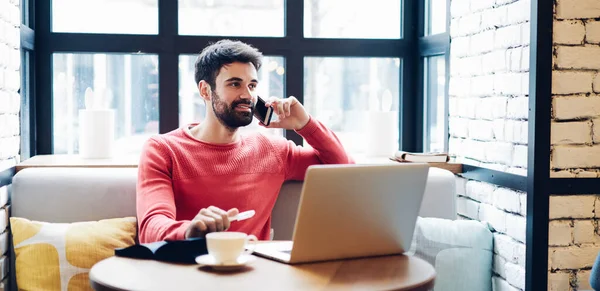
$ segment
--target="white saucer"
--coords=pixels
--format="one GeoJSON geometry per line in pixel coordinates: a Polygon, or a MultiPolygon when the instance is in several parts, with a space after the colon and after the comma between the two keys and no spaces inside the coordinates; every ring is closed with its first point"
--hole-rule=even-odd
{"type": "Polygon", "coordinates": [[[252,255],[242,255],[238,258],[237,262],[217,263],[214,258],[214,257],[209,254],[197,256],[195,260],[198,264],[210,267],[216,270],[235,270],[241,268],[257,259],[252,255]]]}

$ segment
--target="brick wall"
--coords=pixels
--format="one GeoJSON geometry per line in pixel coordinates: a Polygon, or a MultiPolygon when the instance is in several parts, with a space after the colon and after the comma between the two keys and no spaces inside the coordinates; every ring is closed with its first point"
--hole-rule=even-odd
{"type": "MultiPolygon", "coordinates": [[[[0,172],[13,166],[19,161],[20,139],[20,120],[19,116],[20,104],[20,97],[18,93],[21,81],[20,72],[20,30],[21,14],[19,6],[19,0],[0,0],[0,172]]],[[[6,290],[8,277],[8,265],[7,253],[9,237],[7,229],[8,223],[8,186],[0,187],[0,290],[6,290]]]]}
{"type": "MultiPolygon", "coordinates": [[[[557,0],[555,4],[553,38],[554,48],[552,86],[551,161],[550,177],[598,178],[600,170],[600,76],[600,20],[600,0],[557,0]]],[[[600,216],[600,195],[552,195],[550,199],[549,248],[549,290],[591,290],[589,283],[590,270],[597,255],[600,251],[600,239],[597,220],[600,216]]]]}
{"type": "Polygon", "coordinates": [[[600,196],[594,195],[555,195],[550,198],[549,219],[549,261],[548,290],[591,290],[589,283],[590,270],[600,249],[600,237],[598,233],[598,219],[600,215],[600,196]]]}
{"type": "MultiPolygon", "coordinates": [[[[460,162],[521,175],[527,175],[528,108],[529,70],[530,0],[451,0],[451,46],[449,96],[450,100],[449,117],[449,152],[460,162]]],[[[526,194],[489,184],[457,177],[457,209],[459,217],[489,222],[494,229],[494,240],[493,287],[495,291],[514,290],[524,290],[525,283],[526,194]]]]}
{"type": "Polygon", "coordinates": [[[20,85],[20,34],[19,30],[20,20],[20,12],[18,0],[0,0],[0,171],[17,164],[19,154],[20,142],[19,134],[20,128],[19,112],[20,106],[20,98],[18,92],[20,85]]]}

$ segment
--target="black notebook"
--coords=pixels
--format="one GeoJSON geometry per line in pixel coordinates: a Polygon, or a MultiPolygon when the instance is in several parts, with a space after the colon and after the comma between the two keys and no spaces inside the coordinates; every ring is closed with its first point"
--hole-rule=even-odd
{"type": "Polygon", "coordinates": [[[181,263],[196,263],[194,258],[208,253],[205,238],[189,238],[191,239],[172,241],[161,241],[144,244],[138,244],[123,248],[115,249],[115,255],[117,256],[141,259],[149,259],[168,262],[181,263]]]}

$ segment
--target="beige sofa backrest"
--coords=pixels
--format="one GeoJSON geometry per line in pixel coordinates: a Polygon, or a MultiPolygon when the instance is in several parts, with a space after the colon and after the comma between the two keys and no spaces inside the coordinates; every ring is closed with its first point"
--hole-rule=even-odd
{"type": "MultiPolygon", "coordinates": [[[[136,215],[135,195],[137,175],[137,168],[28,168],[18,172],[13,179],[11,199],[11,215],[39,221],[54,222],[67,222],[87,221],[136,215]]],[[[454,176],[451,172],[431,167],[420,213],[420,216],[452,219],[456,218],[454,176]]],[[[272,227],[275,231],[274,240],[291,240],[303,182],[285,182],[281,189],[279,196],[272,213],[272,227]]]]}
{"type": "Polygon", "coordinates": [[[109,218],[136,216],[135,196],[137,173],[137,168],[28,168],[18,172],[13,178],[11,198],[11,215],[39,221],[67,223],[81,221],[90,221],[109,218]]]}
{"type": "MultiPolygon", "coordinates": [[[[13,179],[11,201],[11,215],[39,221],[69,223],[67,222],[87,221],[136,215],[135,194],[136,189],[137,169],[133,168],[28,168],[18,172],[13,179]]],[[[288,182],[283,185],[281,190],[283,194],[277,202],[273,214],[273,228],[278,230],[274,239],[286,239],[291,238],[298,203],[302,186],[302,182],[288,182]]]]}

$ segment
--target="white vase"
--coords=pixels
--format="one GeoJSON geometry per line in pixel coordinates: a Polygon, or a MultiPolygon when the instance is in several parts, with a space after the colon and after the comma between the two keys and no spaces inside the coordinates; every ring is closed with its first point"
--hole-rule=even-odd
{"type": "Polygon", "coordinates": [[[398,111],[369,111],[367,114],[365,132],[365,137],[367,141],[366,155],[369,157],[392,157],[394,153],[398,150],[398,111]]]}
{"type": "Polygon", "coordinates": [[[83,109],[79,111],[79,153],[82,158],[91,159],[105,159],[113,157],[114,145],[114,123],[115,121],[114,110],[110,109],[83,109]]]}

